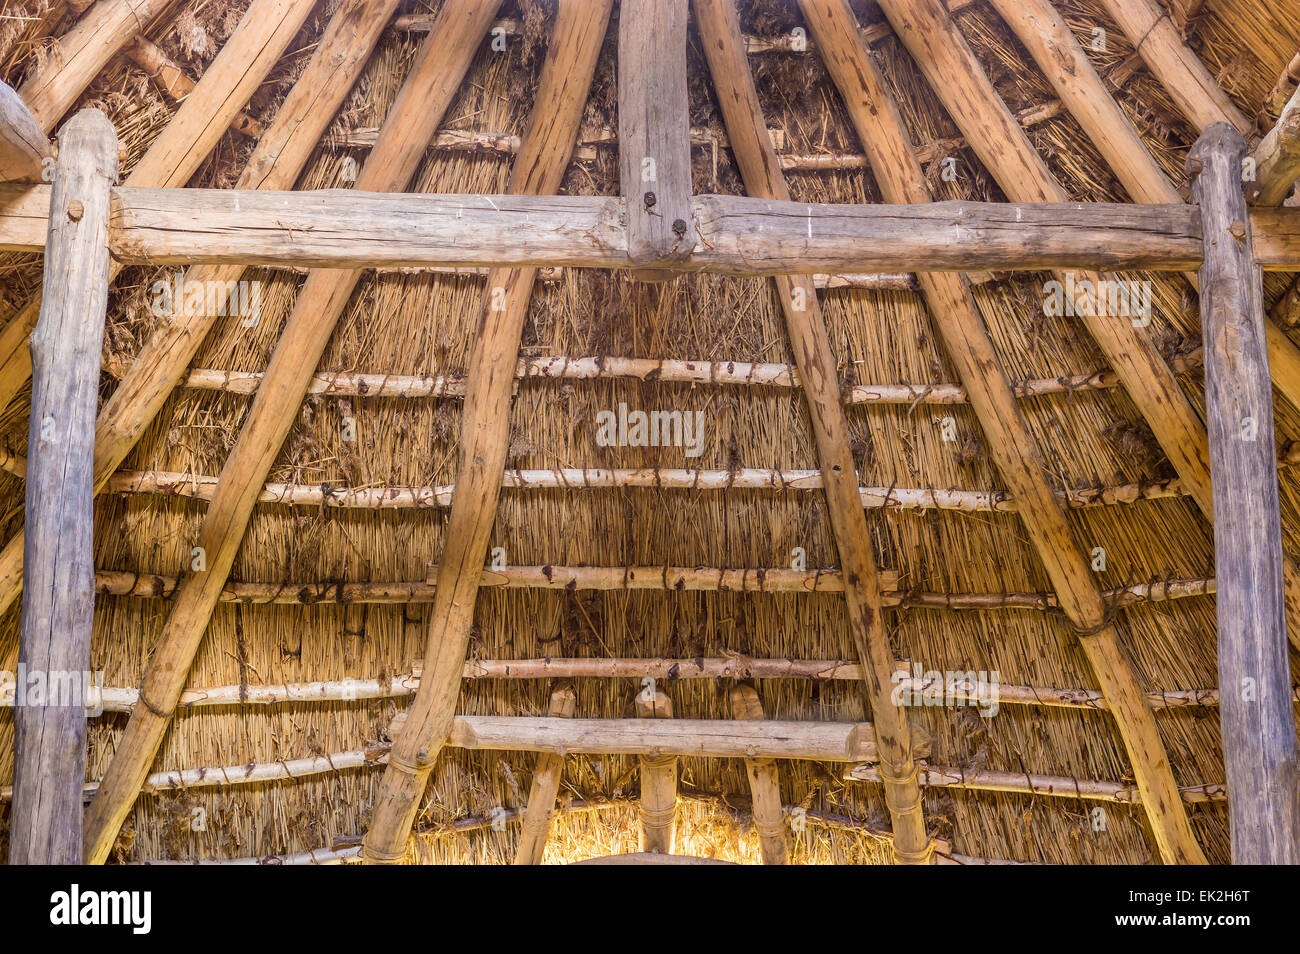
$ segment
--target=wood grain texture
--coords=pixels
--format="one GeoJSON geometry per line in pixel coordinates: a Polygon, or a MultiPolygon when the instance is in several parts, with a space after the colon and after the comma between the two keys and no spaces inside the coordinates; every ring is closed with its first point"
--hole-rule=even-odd
{"type": "MultiPolygon", "coordinates": [[[[439,566],[435,602],[428,615],[428,639],[424,663],[426,673],[383,776],[363,854],[367,863],[397,863],[404,857],[418,804],[441,747],[451,729],[488,540],[495,520],[509,437],[509,411],[523,328],[536,275],[532,268],[490,272],[467,369],[468,387],[463,411],[456,481],[462,489],[450,510],[439,566]]],[[[513,194],[548,194],[558,191],[576,141],[580,121],[611,12],[612,1],[564,0],[559,7],[528,130],[510,175],[508,191],[513,194]]]]}
{"type": "MultiPolygon", "coordinates": [[[[692,183],[687,86],[686,39],[688,15],[688,0],[622,0],[619,12],[618,45],[618,125],[621,192],[626,204],[628,257],[636,266],[688,257],[696,241],[691,210],[692,183]]],[[[672,271],[638,270],[633,276],[648,280],[663,280],[673,277],[672,271]]]]}
{"type": "Polygon", "coordinates": [[[1277,206],[1285,200],[1300,177],[1300,88],[1296,89],[1285,106],[1278,121],[1263,138],[1251,154],[1254,164],[1255,181],[1246,183],[1247,197],[1250,202],[1266,206],[1277,206]]]}
{"type": "MultiPolygon", "coordinates": [[[[813,285],[806,279],[780,274],[774,281],[811,416],[831,522],[844,574],[850,636],[863,667],[864,683],[876,728],[886,800],[893,824],[895,861],[906,863],[929,863],[932,845],[925,824],[910,732],[902,708],[894,704],[890,691],[893,656],[884,626],[880,584],[870,536],[857,491],[858,477],[849,444],[847,420],[840,399],[836,364],[813,285]]],[[[736,11],[730,0],[695,0],[694,11],[700,36],[733,151],[748,193],[761,199],[789,200],[789,193],[768,136],[741,37],[736,11]]]]}
{"type": "MultiPolygon", "coordinates": [[[[312,272],[304,284],[271,358],[243,429],[224,467],[219,485],[200,532],[199,545],[206,555],[206,570],[185,576],[160,635],[140,692],[146,703],[135,710],[87,816],[87,861],[102,863],[144,780],[167,728],[210,619],[235,559],[260,488],[295,419],[317,362],[360,277],[360,272],[312,272]]],[[[426,38],[415,63],[385,121],[379,140],[358,177],[358,189],[396,191],[406,186],[478,48],[499,0],[449,0],[439,15],[438,25],[426,38]]]]}
{"type": "MultiPolygon", "coordinates": [[[[678,780],[678,755],[656,752],[652,754],[642,754],[639,759],[640,789],[638,805],[639,852],[672,855],[675,844],[678,780]]],[[[644,724],[658,728],[651,719],[673,720],[673,707],[670,697],[659,691],[652,682],[635,699],[636,717],[644,724]]],[[[678,733],[687,723],[681,722],[670,726],[671,733],[678,733]]]]}
{"type": "Polygon", "coordinates": [[[53,154],[45,132],[17,93],[5,83],[0,82],[0,182],[19,180],[37,181],[41,178],[44,162],[53,154]]]}
{"type": "Polygon", "coordinates": [[[1228,792],[1232,859],[1235,864],[1298,864],[1300,855],[1300,762],[1290,684],[1283,589],[1283,551],[1261,277],[1252,260],[1251,240],[1240,173],[1247,144],[1231,126],[1217,122],[1202,134],[1188,156],[1188,172],[1195,176],[1191,195],[1203,218],[1207,260],[1200,270],[1207,408],[1214,494],[1220,718],[1228,792]]]}
{"type": "MultiPolygon", "coordinates": [[[[535,763],[514,862],[518,866],[541,864],[550,829],[551,819],[562,777],[564,756],[556,753],[540,753],[535,763]]],[[[552,690],[548,714],[552,718],[572,718],[575,712],[576,694],[572,685],[564,684],[552,690]]]]}
{"type": "Polygon", "coordinates": [[[92,452],[109,271],[107,232],[110,188],[118,174],[117,141],[111,122],[97,110],[82,110],[69,121],[60,134],[60,154],[55,171],[41,313],[31,344],[34,370],[26,491],[25,596],[22,609],[19,671],[44,680],[46,696],[15,706],[15,782],[10,837],[10,864],[78,864],[82,853],[82,798],[86,753],[86,687],[89,681],[94,569],[92,452]]]}

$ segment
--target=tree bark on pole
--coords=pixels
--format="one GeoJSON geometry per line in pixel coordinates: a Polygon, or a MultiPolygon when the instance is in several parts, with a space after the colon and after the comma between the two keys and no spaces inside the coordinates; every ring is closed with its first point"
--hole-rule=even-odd
{"type": "Polygon", "coordinates": [[[1290,684],[1283,592],[1283,555],[1271,394],[1260,271],[1253,260],[1251,233],[1240,171],[1247,146],[1239,133],[1226,123],[1215,123],[1205,131],[1190,152],[1186,169],[1193,178],[1192,199],[1201,209],[1206,255],[1199,273],[1214,510],[1221,732],[1229,797],[1229,819],[1234,864],[1300,864],[1300,762],[1290,684]]]}
{"type": "Polygon", "coordinates": [[[97,110],[82,110],[62,130],[53,188],[40,317],[30,343],[34,370],[26,492],[26,551],[15,724],[15,792],[10,838],[11,864],[78,864],[82,853],[82,787],[85,773],[86,689],[89,681],[93,602],[93,441],[109,271],[107,236],[110,190],[118,174],[117,139],[112,124],[97,110]]]}

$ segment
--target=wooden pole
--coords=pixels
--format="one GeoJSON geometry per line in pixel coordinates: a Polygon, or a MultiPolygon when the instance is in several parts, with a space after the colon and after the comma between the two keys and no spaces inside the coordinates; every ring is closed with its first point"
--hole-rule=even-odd
{"type": "Polygon", "coordinates": [[[1185,43],[1180,32],[1156,0],[1102,0],[1103,5],[1135,47],[1138,53],[1187,119],[1201,132],[1216,121],[1226,121],[1245,137],[1254,134],[1254,124],[1238,110],[1196,54],[1185,43]]]}
{"type": "MultiPolygon", "coordinates": [[[[908,725],[902,708],[892,702],[890,688],[894,663],[884,626],[878,572],[860,499],[856,468],[849,445],[847,419],[840,401],[835,359],[813,285],[805,279],[777,275],[775,282],[813,425],[831,522],[847,582],[845,589],[851,637],[862,664],[866,689],[879,737],[886,797],[893,824],[895,860],[904,863],[930,863],[933,848],[926,829],[908,725]]],[[[694,8],[700,35],[733,150],[748,193],[762,198],[788,200],[790,196],[770,142],[742,43],[736,11],[730,0],[696,0],[694,8]]]]}
{"type": "MultiPolygon", "coordinates": [[[[549,834],[552,814],[562,777],[564,756],[556,753],[541,753],[536,760],[514,864],[519,865],[540,865],[549,834]]],[[[548,715],[553,718],[572,718],[575,712],[576,694],[572,685],[564,684],[552,690],[548,715]]]]}
{"type": "Polygon", "coordinates": [[[1254,166],[1255,181],[1247,183],[1247,198],[1254,203],[1267,206],[1279,205],[1287,198],[1300,175],[1300,88],[1296,89],[1285,106],[1277,123],[1264,137],[1251,155],[1254,166]]]}
{"type": "MultiPolygon", "coordinates": [[[[451,729],[488,540],[495,520],[509,437],[509,414],[514,374],[535,276],[533,269],[493,271],[489,276],[468,366],[468,386],[463,414],[456,481],[461,490],[449,514],[439,566],[435,602],[427,617],[428,633],[424,679],[412,705],[410,721],[395,742],[363,848],[367,863],[397,863],[404,857],[418,804],[439,751],[451,729]]],[[[509,193],[546,194],[557,192],[569,161],[611,11],[612,0],[566,0],[560,4],[525,141],[510,173],[509,193]]]]}
{"type": "MultiPolygon", "coordinates": [[[[618,38],[618,125],[621,190],[626,204],[628,258],[636,265],[650,265],[663,260],[683,260],[692,252],[696,239],[691,208],[692,183],[687,86],[686,41],[688,14],[687,0],[625,0],[620,4],[618,38]]],[[[644,268],[632,274],[644,280],[664,280],[674,277],[674,273],[644,268]]]]}
{"type": "Polygon", "coordinates": [[[15,799],[10,832],[10,864],[78,864],[82,853],[82,785],[85,775],[86,689],[89,684],[93,599],[93,425],[98,395],[100,355],[107,304],[109,260],[107,241],[110,189],[118,174],[117,141],[111,122],[97,110],[82,110],[62,129],[55,173],[40,318],[31,343],[34,371],[26,498],[27,543],[19,661],[19,690],[35,694],[15,706],[15,799]]]}
{"type": "Polygon", "coordinates": [[[1208,417],[1214,494],[1220,706],[1233,862],[1239,864],[1300,864],[1300,762],[1290,684],[1283,593],[1283,553],[1267,350],[1265,342],[1261,276],[1252,259],[1252,245],[1240,172],[1247,144],[1228,124],[1214,124],[1196,141],[1186,165],[1194,180],[1191,194],[1203,217],[1207,259],[1200,271],[1208,417]]]}
{"type": "MultiPolygon", "coordinates": [[[[785,865],[789,863],[789,853],[780,791],[778,770],[775,761],[768,759],[746,759],[745,764],[752,797],[752,815],[759,838],[764,865],[785,865]]],[[[765,719],[762,705],[754,686],[740,685],[732,689],[730,695],[733,717],[739,720],[761,721],[765,719]]]]}
{"type": "MultiPolygon", "coordinates": [[[[261,137],[237,183],[237,189],[290,189],[362,70],[398,0],[346,0],[338,8],[301,76],[291,89],[267,132],[261,137]]],[[[222,289],[222,300],[211,314],[180,312],[161,322],[101,410],[97,422],[95,453],[95,483],[100,491],[152,421],[224,309],[224,291],[243,274],[242,265],[196,267],[185,272],[182,286],[222,289]]],[[[0,552],[0,612],[7,608],[20,592],[23,534],[19,531],[0,552]]]]}
{"type": "MultiPolygon", "coordinates": [[[[1045,476],[1046,467],[1024,421],[968,286],[960,276],[944,273],[920,273],[918,279],[937,330],[966,390],[996,464],[1015,497],[1026,531],[1114,714],[1143,795],[1161,856],[1167,863],[1204,863],[1204,857],[1191,830],[1154,718],[1110,622],[1110,611],[1086,556],[1076,543],[1062,507],[1045,476]]],[[[799,0],[806,20],[843,99],[887,201],[925,203],[931,199],[922,168],[916,157],[900,113],[866,47],[857,41],[854,16],[846,0],[799,0]]]]}
{"type": "Polygon", "coordinates": [[[52,155],[49,141],[44,131],[16,92],[6,84],[0,81],[0,182],[15,180],[41,180],[45,161],[52,155]]]}
{"type": "MultiPolygon", "coordinates": [[[[245,425],[223,469],[218,489],[204,521],[199,540],[206,559],[206,568],[184,578],[158,641],[142,689],[142,705],[134,711],[87,818],[87,862],[100,863],[105,859],[158,750],[242,540],[260,487],[295,420],[309,381],[335,325],[360,277],[360,272],[312,272],[301,291],[272,356],[245,425]]],[[[430,33],[384,124],[384,132],[357,180],[358,190],[402,189],[413,175],[425,148],[469,67],[500,0],[448,0],[440,14],[440,28],[430,33]]]]}
{"type": "MultiPolygon", "coordinates": [[[[639,852],[672,855],[675,841],[678,776],[678,757],[674,754],[657,753],[640,755],[640,796],[638,808],[639,830],[639,852]]],[[[653,681],[635,697],[637,719],[673,719],[673,708],[670,697],[658,691],[653,681]]]]}

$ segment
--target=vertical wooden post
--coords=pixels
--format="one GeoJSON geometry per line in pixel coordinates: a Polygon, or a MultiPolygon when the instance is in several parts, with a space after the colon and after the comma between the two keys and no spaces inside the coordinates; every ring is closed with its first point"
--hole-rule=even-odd
{"type": "MultiPolygon", "coordinates": [[[[522,823],[522,832],[514,865],[540,865],[549,833],[552,812],[561,780],[564,760],[563,756],[555,753],[540,753],[536,761],[526,808],[522,823]]],[[[576,696],[573,686],[563,683],[552,692],[548,713],[549,717],[572,718],[575,712],[576,696]]]]}
{"type": "MultiPolygon", "coordinates": [[[[690,207],[692,188],[686,58],[687,0],[622,0],[620,11],[618,42],[618,111],[620,178],[627,207],[627,238],[629,260],[638,265],[685,259],[693,249],[695,232],[690,207]]],[[[674,277],[671,271],[648,269],[633,272],[633,278],[660,281],[674,277]]]]}
{"type": "Polygon", "coordinates": [[[33,387],[26,487],[26,540],[18,683],[15,702],[15,775],[9,861],[14,864],[79,864],[82,856],[82,790],[85,771],[86,713],[93,603],[93,447],[103,329],[106,315],[109,261],[107,238],[110,192],[118,174],[117,139],[111,122],[97,110],[81,110],[63,128],[52,191],[40,317],[31,340],[33,387]]]}
{"type": "MultiPolygon", "coordinates": [[[[640,834],[638,851],[672,854],[674,849],[678,774],[678,758],[674,755],[639,756],[641,792],[639,807],[640,834]]],[[[636,713],[638,718],[673,718],[673,710],[670,698],[652,685],[639,693],[636,699],[636,713]]]]}
{"type": "MultiPolygon", "coordinates": [[[[754,823],[759,836],[763,860],[766,865],[788,865],[788,851],[776,763],[771,759],[746,759],[745,764],[751,792],[754,823]]],[[[761,702],[755,689],[748,685],[739,685],[732,689],[730,696],[733,718],[740,720],[761,720],[765,718],[761,702]]]]}
{"type": "Polygon", "coordinates": [[[1201,213],[1205,258],[1199,273],[1214,510],[1221,731],[1229,799],[1229,815],[1233,863],[1300,864],[1300,761],[1291,695],[1283,595],[1283,558],[1271,393],[1262,298],[1262,275],[1253,258],[1251,230],[1240,173],[1247,146],[1239,133],[1226,123],[1214,123],[1201,135],[1188,156],[1187,171],[1194,179],[1191,196],[1201,213]]]}

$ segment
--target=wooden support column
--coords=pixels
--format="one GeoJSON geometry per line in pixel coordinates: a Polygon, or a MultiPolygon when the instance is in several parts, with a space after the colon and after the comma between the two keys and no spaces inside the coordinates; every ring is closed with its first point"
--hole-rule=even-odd
{"type": "MultiPolygon", "coordinates": [[[[678,780],[678,757],[673,754],[640,755],[639,851],[645,853],[672,854],[675,846],[676,813],[678,780]]],[[[671,699],[652,685],[640,692],[636,699],[636,716],[640,719],[673,719],[673,709],[671,699]]]]}
{"type": "MultiPolygon", "coordinates": [[[[847,419],[842,405],[835,361],[812,281],[802,277],[778,276],[775,281],[813,425],[827,502],[843,572],[850,634],[859,657],[877,732],[886,797],[893,825],[895,859],[902,863],[930,863],[933,845],[926,830],[910,731],[903,709],[891,701],[891,678],[895,663],[884,626],[878,571],[858,490],[858,477],[849,444],[847,419]]],[[[789,193],[765,127],[732,0],[695,0],[694,8],[700,35],[732,148],[748,194],[763,198],[788,200],[789,193]]]]}
{"type": "MultiPolygon", "coordinates": [[[[564,756],[556,753],[541,753],[536,760],[526,808],[522,821],[522,830],[514,865],[541,865],[545,846],[549,836],[552,814],[562,777],[564,756]]],[[[576,694],[572,685],[565,684],[556,688],[551,694],[548,715],[553,718],[573,718],[576,705],[576,694]]]]}
{"type": "MultiPolygon", "coordinates": [[[[1086,557],[1074,539],[1062,506],[1046,478],[1046,467],[1026,425],[965,279],[954,273],[918,273],[919,284],[946,352],[958,371],[1000,474],[1017,500],[1026,531],[1109,703],[1133,766],[1162,859],[1169,863],[1205,863],[1192,831],[1150,708],[1110,624],[1107,604],[1086,557]]],[[[885,199],[892,203],[925,203],[933,199],[899,111],[872,57],[859,37],[854,16],[846,0],[799,0],[809,29],[840,92],[885,199]]]]}
{"type": "Polygon", "coordinates": [[[28,109],[19,95],[8,85],[0,81],[0,182],[19,180],[40,181],[42,174],[43,164],[52,153],[46,133],[28,109]]]}
{"type": "MultiPolygon", "coordinates": [[[[778,770],[775,761],[770,759],[746,759],[745,764],[752,797],[752,811],[755,827],[758,833],[763,860],[765,865],[785,865],[789,863],[789,850],[786,835],[780,791],[778,770]]],[[[733,717],[739,720],[762,721],[766,718],[757,691],[751,685],[739,685],[732,689],[730,696],[733,717]]]]}
{"type": "MultiPolygon", "coordinates": [[[[434,603],[428,615],[428,639],[422,680],[403,732],[396,738],[364,843],[364,859],[369,863],[397,863],[403,858],[420,799],[438,754],[451,729],[488,540],[495,520],[509,437],[509,413],[523,327],[536,274],[533,269],[495,270],[489,274],[473,348],[469,359],[456,482],[457,486],[445,532],[434,603]]],[[[563,0],[558,11],[527,134],[511,171],[508,192],[547,195],[558,191],[577,139],[580,121],[611,12],[612,0],[563,0]]]]}
{"type": "MultiPolygon", "coordinates": [[[[244,535],[261,486],[294,422],[319,358],[362,273],[358,271],[313,271],[304,284],[270,361],[240,436],[225,465],[198,539],[207,557],[207,570],[186,576],[177,592],[141,689],[142,705],[135,710],[87,816],[87,862],[103,862],[142,785],[163,738],[244,535]]],[[[447,0],[386,120],[377,143],[355,184],[361,191],[392,191],[406,187],[464,76],[499,5],[499,0],[447,0]]]]}
{"type": "Polygon", "coordinates": [[[1254,133],[1254,124],[1238,110],[1196,54],[1186,45],[1180,32],[1156,0],[1102,0],[1103,5],[1131,42],[1153,75],[1157,78],[1186,118],[1202,131],[1215,121],[1226,121],[1245,137],[1254,133]]]}
{"type": "MultiPolygon", "coordinates": [[[[636,265],[648,265],[667,260],[685,260],[695,245],[695,233],[691,210],[692,183],[687,86],[686,44],[688,0],[624,0],[620,5],[618,41],[618,124],[621,191],[626,201],[628,258],[636,265]]],[[[635,271],[632,276],[646,280],[666,280],[675,276],[673,272],[649,269],[635,271]]]]}
{"type": "Polygon", "coordinates": [[[32,342],[34,376],[26,487],[27,545],[19,659],[19,694],[27,686],[44,685],[43,699],[16,699],[14,803],[10,835],[10,864],[79,864],[82,850],[82,788],[85,775],[86,707],[90,670],[94,570],[92,448],[102,342],[107,303],[109,260],[107,241],[110,189],[118,174],[117,141],[111,122],[97,110],[83,110],[69,120],[60,135],[60,153],[55,169],[40,318],[32,342]]]}
{"type": "Polygon", "coordinates": [[[1261,275],[1255,263],[1240,170],[1247,144],[1228,124],[1214,124],[1201,135],[1187,159],[1194,201],[1201,209],[1206,255],[1200,274],[1208,417],[1214,494],[1220,712],[1234,864],[1300,864],[1300,761],[1290,684],[1283,593],[1283,554],[1261,275]]]}
{"type": "MultiPolygon", "coordinates": [[[[214,147],[280,57],[316,4],[310,0],[254,0],[196,87],[126,179],[127,186],[162,188],[183,187],[214,147]]],[[[30,376],[31,366],[25,343],[39,311],[39,300],[32,301],[10,320],[0,332],[0,410],[8,405],[30,376]]],[[[122,268],[114,262],[110,282],[122,268]]],[[[95,18],[94,11],[77,25],[95,18]]]]}

